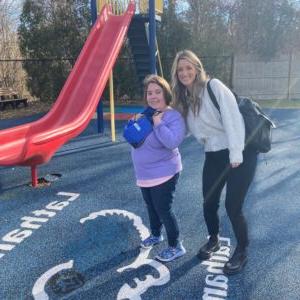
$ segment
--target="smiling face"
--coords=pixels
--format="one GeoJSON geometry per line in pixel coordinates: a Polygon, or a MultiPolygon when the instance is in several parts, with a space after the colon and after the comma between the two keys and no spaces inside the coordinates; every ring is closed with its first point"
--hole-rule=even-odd
{"type": "Polygon", "coordinates": [[[162,111],[164,111],[167,107],[166,101],[164,95],[163,88],[158,85],[159,84],[154,83],[150,83],[148,86],[146,94],[146,98],[148,105],[154,109],[162,111]]]}
{"type": "Polygon", "coordinates": [[[177,69],[177,73],[178,79],[186,88],[191,89],[195,80],[197,73],[197,71],[194,65],[186,59],[180,59],[178,62],[177,69]]]}

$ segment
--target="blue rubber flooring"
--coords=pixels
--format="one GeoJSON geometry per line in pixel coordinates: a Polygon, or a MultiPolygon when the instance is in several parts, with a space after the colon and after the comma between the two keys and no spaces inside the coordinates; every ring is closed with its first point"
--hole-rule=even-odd
{"type": "MultiPolygon", "coordinates": [[[[300,132],[300,110],[275,110],[269,112],[278,127],[273,133],[274,144],[271,152],[260,156],[256,176],[245,203],[244,211],[248,221],[250,239],[249,260],[243,272],[234,276],[225,276],[222,272],[222,267],[234,249],[235,241],[222,199],[219,212],[221,225],[222,249],[208,261],[200,262],[195,256],[200,246],[208,238],[202,212],[201,177],[204,156],[202,148],[192,137],[188,137],[180,147],[184,168],[179,181],[174,207],[179,223],[181,235],[187,254],[174,262],[163,264],[154,261],[155,255],[167,245],[165,241],[147,252],[139,249],[140,240],[150,231],[146,209],[139,190],[136,186],[130,155],[130,148],[120,135],[125,122],[117,122],[117,142],[111,143],[108,122],[105,134],[98,136],[94,119],[83,133],[60,149],[49,163],[38,168],[40,178],[57,173],[63,175],[48,186],[34,189],[30,187],[30,173],[28,168],[18,167],[0,167],[0,299],[237,299],[266,300],[299,299],[300,273],[300,225],[299,221],[300,201],[300,132]]],[[[20,120],[0,120],[1,129],[24,123],[40,117],[41,115],[20,120]]]]}

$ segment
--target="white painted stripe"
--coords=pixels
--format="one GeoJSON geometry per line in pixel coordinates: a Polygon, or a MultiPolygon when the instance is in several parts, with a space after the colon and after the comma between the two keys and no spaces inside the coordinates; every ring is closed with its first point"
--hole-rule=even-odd
{"type": "Polygon", "coordinates": [[[36,281],[32,290],[32,294],[35,300],[48,300],[49,298],[46,292],[45,291],[45,286],[48,281],[52,276],[65,269],[69,269],[73,267],[73,260],[70,260],[69,262],[58,265],[52,268],[46,272],[36,281]]]}
{"type": "Polygon", "coordinates": [[[60,192],[56,194],[58,195],[70,197],[70,198],[67,200],[71,202],[77,199],[80,195],[81,194],[76,193],[60,192]]]}
{"type": "MultiPolygon", "coordinates": [[[[142,300],[141,295],[145,293],[150,287],[154,286],[158,286],[166,284],[170,279],[170,273],[167,267],[163,264],[157,261],[152,259],[148,259],[148,256],[151,250],[152,249],[146,249],[140,248],[140,252],[138,256],[132,264],[116,269],[120,273],[125,270],[136,269],[144,265],[149,265],[158,271],[160,277],[154,277],[151,275],[146,275],[145,279],[134,278],[133,280],[137,286],[132,287],[125,283],[120,289],[117,296],[117,300],[125,299],[138,300],[142,300]]],[[[121,216],[127,218],[132,221],[134,226],[138,232],[142,241],[150,235],[149,229],[144,225],[141,218],[133,213],[125,210],[112,209],[110,210],[103,210],[95,212],[90,213],[87,217],[79,219],[81,224],[85,223],[87,221],[93,220],[101,216],[106,217],[104,216],[116,215],[121,216]]]]}

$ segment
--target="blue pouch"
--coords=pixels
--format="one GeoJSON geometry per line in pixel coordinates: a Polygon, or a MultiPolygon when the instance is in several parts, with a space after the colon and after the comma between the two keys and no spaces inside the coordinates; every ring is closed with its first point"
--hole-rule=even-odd
{"type": "Polygon", "coordinates": [[[149,107],[142,112],[143,116],[136,120],[129,120],[125,127],[124,126],[123,136],[127,142],[133,146],[135,148],[137,148],[142,145],[145,140],[150,133],[152,132],[153,128],[152,117],[155,111],[155,110],[149,107]]]}

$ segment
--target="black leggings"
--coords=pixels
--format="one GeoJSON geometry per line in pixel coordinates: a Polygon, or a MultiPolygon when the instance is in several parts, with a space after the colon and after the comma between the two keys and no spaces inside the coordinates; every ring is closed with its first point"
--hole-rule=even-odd
{"type": "Polygon", "coordinates": [[[162,225],[164,225],[166,230],[168,241],[169,246],[176,247],[178,243],[179,233],[178,225],[176,219],[175,215],[172,209],[172,204],[174,196],[176,186],[179,176],[179,172],[166,182],[157,186],[144,188],[144,187],[141,188],[142,194],[147,206],[151,230],[151,233],[155,236],[160,236],[162,228],[162,225]]]}
{"type": "Polygon", "coordinates": [[[210,235],[217,235],[219,232],[219,218],[217,212],[219,207],[220,197],[225,184],[227,185],[225,204],[226,210],[232,225],[233,230],[239,247],[245,248],[249,245],[247,225],[245,218],[242,212],[242,207],[249,187],[254,177],[257,161],[257,153],[249,148],[243,152],[243,162],[238,168],[231,168],[229,160],[229,152],[228,149],[214,152],[206,152],[205,157],[205,161],[203,171],[203,193],[204,201],[203,205],[205,221],[210,235]]]}

